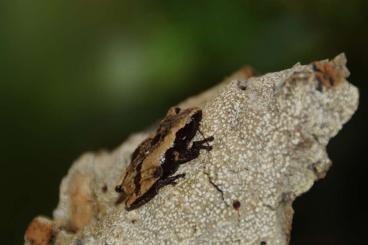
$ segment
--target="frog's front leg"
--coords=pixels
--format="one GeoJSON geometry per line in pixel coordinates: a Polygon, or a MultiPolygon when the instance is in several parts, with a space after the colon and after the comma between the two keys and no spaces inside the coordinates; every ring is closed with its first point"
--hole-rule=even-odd
{"type": "Polygon", "coordinates": [[[184,163],[192,160],[198,157],[200,153],[200,150],[203,149],[208,151],[212,150],[212,146],[208,143],[214,140],[214,137],[212,136],[209,137],[202,140],[196,141],[193,142],[191,148],[187,149],[184,150],[179,153],[179,159],[180,163],[184,163]]]}
{"type": "Polygon", "coordinates": [[[196,141],[193,142],[192,147],[188,150],[193,151],[197,151],[197,150],[199,151],[200,149],[204,149],[208,151],[212,150],[212,146],[209,145],[209,141],[210,142],[214,140],[214,137],[212,136],[209,137],[202,140],[196,141]]]}

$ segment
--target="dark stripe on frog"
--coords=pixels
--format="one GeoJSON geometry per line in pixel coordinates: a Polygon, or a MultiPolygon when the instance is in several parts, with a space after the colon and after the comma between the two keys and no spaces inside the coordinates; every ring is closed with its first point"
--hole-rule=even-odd
{"type": "MultiPolygon", "coordinates": [[[[166,136],[168,132],[167,128],[169,127],[161,125],[160,126],[156,131],[156,133],[155,137],[147,141],[151,141],[149,143],[151,146],[151,152],[155,149],[160,142],[164,136],[166,136]]],[[[141,188],[141,172],[142,166],[146,156],[136,165],[135,172],[136,174],[134,178],[134,184],[135,188],[134,192],[137,194],[140,192],[141,188]]],[[[166,123],[169,123],[169,121],[166,121],[166,123]]],[[[141,154],[142,154],[142,152],[138,152],[141,154]]]]}
{"type": "Polygon", "coordinates": [[[135,193],[138,194],[141,188],[141,171],[144,158],[143,160],[142,158],[142,162],[141,160],[137,165],[135,169],[136,172],[134,173],[136,174],[134,178],[135,193]]]}

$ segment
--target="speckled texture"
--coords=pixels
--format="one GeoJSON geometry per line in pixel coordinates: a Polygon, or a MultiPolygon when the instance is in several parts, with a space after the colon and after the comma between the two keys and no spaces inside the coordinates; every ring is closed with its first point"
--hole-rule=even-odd
{"type": "Polygon", "coordinates": [[[196,99],[203,109],[202,132],[207,136],[214,135],[213,150],[209,152],[203,151],[198,158],[180,167],[178,173],[186,173],[185,179],[180,179],[177,185],[163,187],[157,196],[139,209],[127,212],[124,208],[124,203],[115,205],[118,195],[113,189],[123,175],[130,158],[131,153],[147,134],[143,133],[132,136],[121,146],[112,153],[85,154],[73,165],[61,185],[60,203],[54,213],[54,219],[61,231],[56,238],[57,242],[63,244],[246,244],[287,244],[289,240],[293,213],[292,202],[296,197],[311,188],[315,180],[323,177],[331,164],[326,152],[327,141],[336,134],[357,109],[358,101],[358,90],[344,79],[349,75],[345,65],[346,60],[344,55],[340,55],[330,62],[344,77],[338,86],[321,89],[311,65],[296,65],[290,69],[244,80],[244,76],[233,77],[222,85],[205,94],[205,99],[196,99]],[[83,188],[72,187],[77,182],[75,176],[83,176],[83,188]],[[79,216],[87,211],[88,219],[79,216]],[[80,192],[83,197],[74,197],[80,192]]]}

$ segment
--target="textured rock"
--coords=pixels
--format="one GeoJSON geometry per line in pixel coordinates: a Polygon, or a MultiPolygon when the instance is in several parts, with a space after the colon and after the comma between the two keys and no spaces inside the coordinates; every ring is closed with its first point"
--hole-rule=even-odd
{"type": "Polygon", "coordinates": [[[129,212],[125,210],[124,203],[117,204],[119,197],[114,188],[124,174],[132,153],[137,145],[147,136],[147,132],[135,134],[113,152],[87,153],[74,163],[61,185],[59,205],[54,213],[54,226],[60,228],[54,239],[61,244],[156,244],[160,243],[177,244],[229,243],[234,244],[287,244],[289,240],[293,213],[292,203],[295,198],[309,189],[317,179],[324,177],[331,164],[326,152],[326,146],[330,138],[336,135],[346,121],[350,118],[357,108],[358,102],[358,90],[344,79],[350,74],[345,66],[346,60],[344,55],[340,55],[331,61],[323,61],[308,65],[296,65],[290,69],[261,76],[249,78],[249,70],[242,70],[207,92],[183,102],[180,106],[185,107],[196,105],[203,108],[203,117],[201,131],[207,136],[214,135],[213,150],[209,152],[204,151],[198,158],[181,166],[178,173],[186,173],[185,179],[180,179],[176,186],[166,186],[149,202],[140,208],[129,212]]]}

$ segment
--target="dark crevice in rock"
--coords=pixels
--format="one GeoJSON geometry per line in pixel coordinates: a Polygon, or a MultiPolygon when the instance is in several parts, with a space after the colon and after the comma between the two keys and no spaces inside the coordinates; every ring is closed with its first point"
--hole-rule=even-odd
{"type": "MultiPolygon", "coordinates": [[[[208,178],[209,182],[216,190],[217,191],[221,194],[221,198],[224,202],[225,200],[224,195],[224,191],[216,184],[214,182],[211,178],[208,173],[205,172],[205,174],[208,178]]],[[[226,202],[225,203],[226,205],[226,202]]]]}

